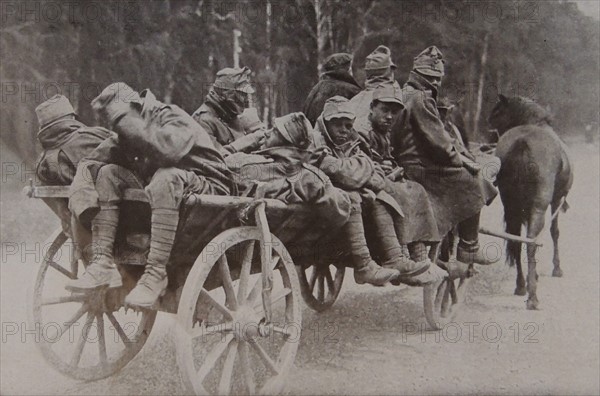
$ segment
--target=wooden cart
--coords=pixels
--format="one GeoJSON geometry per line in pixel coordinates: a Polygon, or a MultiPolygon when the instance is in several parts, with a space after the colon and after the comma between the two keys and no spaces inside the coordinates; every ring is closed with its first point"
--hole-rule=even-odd
{"type": "MultiPolygon", "coordinates": [[[[43,199],[62,220],[63,226],[53,233],[44,247],[44,255],[33,286],[30,312],[32,323],[39,332],[38,344],[49,363],[66,375],[83,380],[94,380],[110,376],[126,365],[141,350],[151,331],[158,311],[176,314],[175,339],[177,360],[183,381],[189,391],[198,394],[272,394],[281,392],[294,361],[302,328],[300,294],[311,308],[321,311],[330,307],[339,295],[348,259],[335,235],[307,206],[285,204],[279,200],[226,196],[192,195],[182,204],[179,228],[168,268],[169,285],[156,311],[134,312],[123,307],[124,299],[143,272],[149,243],[150,210],[144,190],[127,190],[122,205],[115,249],[115,260],[123,277],[123,287],[118,289],[99,289],[86,294],[70,293],[63,288],[67,280],[76,278],[82,273],[91,252],[77,247],[72,241],[69,212],[67,207],[68,187],[46,187],[28,186],[24,192],[30,197],[43,199]]],[[[451,272],[450,276],[442,282],[424,287],[424,308],[427,321],[434,328],[439,328],[452,319],[462,302],[468,274],[451,272]]]]}

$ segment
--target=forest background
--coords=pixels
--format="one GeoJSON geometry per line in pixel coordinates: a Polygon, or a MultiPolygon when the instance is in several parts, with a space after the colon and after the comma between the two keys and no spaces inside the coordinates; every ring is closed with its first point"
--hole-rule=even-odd
{"type": "Polygon", "coordinates": [[[88,124],[96,123],[89,103],[109,82],[124,81],[139,91],[148,87],[163,101],[177,104],[190,113],[201,105],[218,69],[238,65],[252,68],[256,93],[254,103],[265,120],[301,109],[306,96],[319,77],[320,63],[333,52],[353,53],[353,73],[360,83],[364,81],[363,65],[366,55],[381,43],[391,48],[393,61],[397,64],[396,78],[402,85],[406,80],[414,58],[426,46],[437,45],[444,54],[447,66],[441,94],[460,105],[470,139],[484,141],[490,138],[486,119],[499,94],[527,96],[554,112],[556,130],[563,136],[582,134],[586,125],[598,122],[599,21],[583,13],[575,1],[511,1],[436,0],[424,1],[377,0],[262,0],[212,1],[206,0],[94,1],[1,1],[0,5],[0,76],[1,94],[0,141],[27,162],[33,161],[40,150],[35,138],[38,127],[33,108],[57,92],[69,97],[82,121],[88,124]]]}

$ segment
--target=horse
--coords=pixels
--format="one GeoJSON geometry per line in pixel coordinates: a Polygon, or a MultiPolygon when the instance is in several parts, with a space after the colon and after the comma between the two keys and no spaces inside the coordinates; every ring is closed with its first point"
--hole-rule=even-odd
{"type": "MultiPolygon", "coordinates": [[[[560,266],[558,243],[559,234],[558,213],[568,209],[566,197],[573,183],[573,169],[565,146],[552,127],[552,116],[548,111],[528,98],[500,96],[488,119],[489,124],[498,130],[500,137],[494,154],[502,160],[497,182],[504,210],[505,229],[507,233],[520,236],[522,227],[526,226],[526,237],[536,239],[545,225],[545,213],[550,205],[552,216],[550,229],[554,247],[552,276],[557,277],[564,275],[560,266]]],[[[528,270],[526,290],[521,264],[521,242],[508,241],[506,249],[508,265],[517,266],[517,276],[515,294],[523,296],[528,293],[527,309],[538,309],[539,302],[536,293],[538,276],[536,270],[536,244],[528,244],[527,249],[528,270]]]]}

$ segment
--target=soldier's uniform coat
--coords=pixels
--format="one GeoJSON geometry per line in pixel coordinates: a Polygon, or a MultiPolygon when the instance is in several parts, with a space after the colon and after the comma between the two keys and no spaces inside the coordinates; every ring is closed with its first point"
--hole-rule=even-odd
{"type": "Polygon", "coordinates": [[[404,168],[408,178],[421,184],[427,191],[434,208],[439,231],[443,235],[450,231],[456,224],[479,213],[482,207],[490,203],[497,194],[496,190],[482,175],[485,171],[472,175],[462,164],[458,151],[440,119],[436,103],[437,92],[426,79],[411,71],[408,81],[403,88],[403,98],[405,106],[404,116],[392,128],[393,151],[396,161],[404,168]]]}
{"type": "MultiPolygon", "coordinates": [[[[165,104],[158,101],[151,92],[144,90],[141,116],[146,124],[142,136],[113,136],[102,143],[80,165],[71,188],[69,205],[73,213],[79,217],[88,209],[97,208],[99,195],[95,185],[99,173],[106,164],[118,165],[118,170],[113,166],[109,168],[115,175],[107,175],[120,188],[129,186],[136,187],[157,184],[149,193],[152,206],[165,208],[178,205],[186,194],[197,193],[224,195],[231,193],[234,189],[231,173],[227,168],[222,156],[213,144],[207,132],[178,106],[165,104]],[[155,177],[161,179],[153,183],[155,177]]],[[[120,191],[101,191],[108,196],[109,200],[116,201],[120,200],[120,191]]]]}
{"type": "Polygon", "coordinates": [[[62,119],[43,129],[38,135],[38,139],[42,145],[43,151],[36,165],[36,173],[41,182],[46,185],[70,185],[75,175],[77,167],[80,161],[87,156],[99,145],[105,140],[114,135],[111,131],[101,127],[88,127],[75,119],[62,119]]]}

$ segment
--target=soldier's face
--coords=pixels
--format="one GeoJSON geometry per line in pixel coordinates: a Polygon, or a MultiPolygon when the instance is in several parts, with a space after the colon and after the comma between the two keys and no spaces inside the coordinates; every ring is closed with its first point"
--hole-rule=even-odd
{"type": "Polygon", "coordinates": [[[371,109],[371,121],[376,129],[387,132],[391,129],[392,125],[399,115],[402,108],[399,104],[390,102],[386,102],[376,101],[371,109]]]}
{"type": "Polygon", "coordinates": [[[353,120],[348,118],[334,118],[326,122],[326,127],[329,135],[332,140],[334,144],[341,144],[345,142],[348,138],[352,130],[353,126],[353,120]]]}
{"type": "Polygon", "coordinates": [[[266,149],[267,148],[277,147],[289,145],[289,144],[274,127],[265,132],[265,140],[262,147],[266,149]]]}

